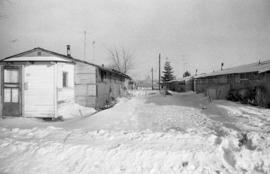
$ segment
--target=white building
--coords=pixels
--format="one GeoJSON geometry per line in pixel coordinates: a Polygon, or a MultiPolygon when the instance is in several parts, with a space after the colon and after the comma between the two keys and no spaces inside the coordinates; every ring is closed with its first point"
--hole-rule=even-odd
{"type": "Polygon", "coordinates": [[[51,118],[56,117],[59,104],[69,100],[73,100],[80,105],[88,107],[101,108],[109,102],[121,95],[121,91],[124,86],[130,77],[124,74],[114,70],[105,68],[88,62],[73,58],[69,53],[69,46],[66,55],[61,54],[41,48],[35,48],[0,60],[0,87],[1,91],[0,104],[0,116],[47,117],[51,118]]]}

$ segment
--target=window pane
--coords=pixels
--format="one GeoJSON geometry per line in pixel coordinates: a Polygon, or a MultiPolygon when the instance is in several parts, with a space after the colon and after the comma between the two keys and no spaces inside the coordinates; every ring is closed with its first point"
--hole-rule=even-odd
{"type": "Polygon", "coordinates": [[[9,83],[18,83],[18,70],[12,69],[5,69],[4,72],[4,82],[9,83]]]}
{"type": "Polygon", "coordinates": [[[9,88],[5,88],[4,91],[4,102],[11,102],[11,89],[9,88]]]}
{"type": "Polygon", "coordinates": [[[63,87],[67,87],[68,85],[68,73],[67,72],[63,72],[63,87]]]}
{"type": "Polygon", "coordinates": [[[12,102],[14,103],[18,103],[18,96],[19,98],[18,93],[18,89],[17,88],[13,88],[12,91],[12,102]]]}

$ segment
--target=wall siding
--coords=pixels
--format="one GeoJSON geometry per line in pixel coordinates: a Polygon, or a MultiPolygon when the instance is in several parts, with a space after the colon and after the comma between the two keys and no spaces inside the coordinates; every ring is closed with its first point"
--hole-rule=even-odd
{"type": "Polygon", "coordinates": [[[74,84],[74,70],[75,66],[74,64],[64,63],[57,63],[57,87],[58,103],[74,102],[75,101],[74,84]],[[67,72],[68,73],[68,77],[67,81],[68,83],[67,87],[63,87],[63,72],[67,72]]]}
{"type": "Polygon", "coordinates": [[[123,77],[119,76],[120,75],[111,74],[108,72],[106,72],[106,74],[102,79],[101,74],[101,70],[99,69],[97,69],[97,91],[96,108],[102,108],[107,105],[110,104],[111,101],[122,95],[122,92],[125,85],[125,81],[124,81],[123,77]]]}
{"type": "Polygon", "coordinates": [[[218,97],[216,98],[221,99],[225,99],[230,89],[237,89],[246,88],[253,89],[256,87],[261,87],[265,88],[266,92],[265,94],[267,99],[266,103],[270,103],[270,72],[265,72],[267,73],[260,73],[262,74],[256,73],[249,73],[235,74],[231,74],[219,76],[209,77],[199,78],[195,79],[195,88],[197,93],[199,93],[204,92],[205,94],[209,93],[209,89],[215,89],[216,91],[220,90],[222,94],[218,97]]]}
{"type": "Polygon", "coordinates": [[[2,103],[2,96],[3,98],[2,94],[3,96],[2,91],[2,85],[3,81],[2,76],[2,65],[0,65],[0,118],[2,115],[2,106],[3,108],[2,103]]]}
{"type": "Polygon", "coordinates": [[[25,117],[54,117],[55,108],[54,105],[55,100],[54,91],[54,86],[55,88],[54,81],[54,74],[55,66],[57,65],[49,64],[34,64],[32,65],[25,65],[24,72],[24,111],[25,117]]]}
{"type": "Polygon", "coordinates": [[[78,62],[77,62],[75,66],[75,78],[74,76],[75,82],[75,102],[83,106],[88,107],[96,107],[96,102],[95,104],[96,96],[96,67],[94,66],[78,62]]]}

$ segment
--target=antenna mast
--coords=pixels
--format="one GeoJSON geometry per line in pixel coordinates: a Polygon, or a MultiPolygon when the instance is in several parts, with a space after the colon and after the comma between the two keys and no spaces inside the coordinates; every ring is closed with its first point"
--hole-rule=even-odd
{"type": "Polygon", "coordinates": [[[161,54],[159,52],[159,91],[160,89],[160,80],[161,70],[161,66],[160,68],[161,64],[161,54]]]}
{"type": "Polygon", "coordinates": [[[86,60],[86,31],[84,31],[84,60],[86,60]]]}

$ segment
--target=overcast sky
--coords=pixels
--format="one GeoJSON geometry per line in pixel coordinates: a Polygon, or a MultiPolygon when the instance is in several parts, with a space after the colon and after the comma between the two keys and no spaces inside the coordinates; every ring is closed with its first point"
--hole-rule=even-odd
{"type": "Polygon", "coordinates": [[[108,64],[108,55],[106,49],[116,47],[123,47],[131,51],[134,55],[134,69],[129,73],[136,79],[143,79],[149,74],[152,66],[157,79],[158,61],[158,53],[162,54],[162,65],[167,57],[174,69],[176,77],[180,77],[187,68],[193,75],[197,68],[199,73],[210,72],[220,69],[220,63],[224,62],[225,68],[251,62],[270,59],[270,0],[264,0],[75,0],[0,0],[0,57],[2,58],[37,47],[41,47],[64,54],[67,44],[71,45],[72,56],[83,59],[83,30],[87,31],[87,60],[99,64],[108,64]],[[95,41],[95,60],[93,60],[92,41],[95,41]]]}

